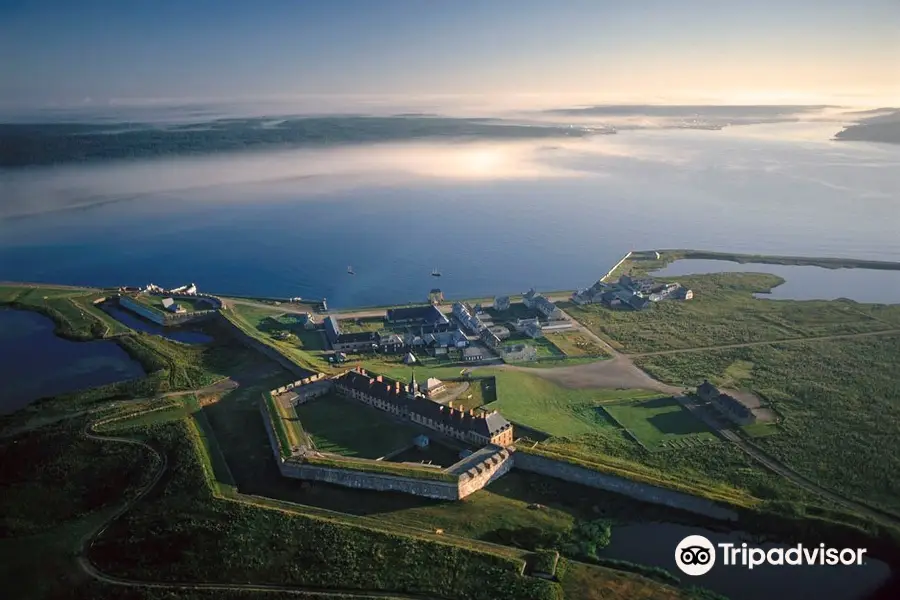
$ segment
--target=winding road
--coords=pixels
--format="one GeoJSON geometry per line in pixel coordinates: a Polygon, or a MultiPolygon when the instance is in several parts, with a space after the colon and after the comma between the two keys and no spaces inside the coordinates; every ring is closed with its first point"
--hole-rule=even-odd
{"type": "Polygon", "coordinates": [[[81,538],[76,558],[79,569],[88,576],[106,584],[126,587],[172,589],[237,591],[291,594],[314,594],[327,597],[369,599],[375,598],[401,600],[438,600],[438,597],[421,594],[331,588],[327,589],[301,586],[287,586],[268,584],[251,584],[191,582],[143,581],[116,577],[103,572],[88,558],[88,553],[93,544],[114,521],[120,518],[136,504],[150,493],[159,482],[168,467],[168,457],[150,445],[140,440],[108,435],[98,435],[93,432],[94,427],[123,418],[118,416],[87,425],[84,430],[85,437],[96,441],[122,443],[140,446],[155,455],[160,465],[149,482],[131,499],[126,502],[93,530],[88,532],[81,538]]]}

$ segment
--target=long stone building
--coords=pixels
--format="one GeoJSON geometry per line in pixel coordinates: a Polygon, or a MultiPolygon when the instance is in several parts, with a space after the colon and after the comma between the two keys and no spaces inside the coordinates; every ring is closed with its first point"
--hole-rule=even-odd
{"type": "Polygon", "coordinates": [[[404,418],[453,438],[473,444],[493,444],[505,447],[513,442],[513,425],[496,411],[481,414],[453,408],[452,402],[445,405],[432,401],[421,394],[414,373],[408,385],[382,375],[369,374],[360,367],[343,374],[334,380],[336,390],[340,393],[404,418]]]}

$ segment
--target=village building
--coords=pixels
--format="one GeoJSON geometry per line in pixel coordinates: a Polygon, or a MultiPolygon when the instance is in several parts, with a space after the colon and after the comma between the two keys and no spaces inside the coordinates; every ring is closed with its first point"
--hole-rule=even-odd
{"type": "Polygon", "coordinates": [[[509,338],[511,334],[508,328],[502,325],[489,326],[491,333],[501,340],[505,340],[509,338]]]}
{"type": "Polygon", "coordinates": [[[493,309],[496,311],[507,311],[510,307],[510,300],[509,296],[498,296],[494,298],[493,305],[493,309]]]}
{"type": "Polygon", "coordinates": [[[316,322],[314,317],[311,313],[307,312],[301,314],[297,316],[297,321],[306,329],[310,330],[316,328],[316,322]]]}
{"type": "Polygon", "coordinates": [[[560,320],[565,318],[563,312],[552,302],[543,296],[540,296],[534,300],[533,306],[537,310],[549,320],[560,320]]]}
{"type": "Polygon", "coordinates": [[[446,322],[449,320],[433,303],[426,306],[420,306],[397,308],[387,310],[386,319],[389,323],[400,324],[432,324],[446,322]]]}
{"type": "Polygon", "coordinates": [[[540,326],[538,318],[534,317],[535,318],[521,318],[517,319],[513,325],[517,332],[524,333],[527,327],[532,326],[540,326]]]}
{"type": "Polygon", "coordinates": [[[436,378],[428,378],[425,382],[419,385],[419,390],[425,397],[430,399],[446,391],[447,387],[444,382],[436,378]]]}
{"type": "Polygon", "coordinates": [[[505,446],[513,442],[513,425],[496,411],[475,415],[473,411],[454,409],[451,401],[446,405],[434,402],[422,395],[414,373],[408,386],[385,376],[371,374],[358,367],[334,379],[335,388],[339,393],[350,397],[461,441],[481,445],[490,443],[505,446]]]}
{"type": "Polygon", "coordinates": [[[337,352],[352,352],[371,351],[378,348],[380,344],[379,334],[375,332],[343,333],[340,328],[337,319],[332,316],[328,316],[325,320],[325,330],[326,336],[333,350],[337,352]]]}
{"type": "Polygon", "coordinates": [[[452,307],[452,313],[462,327],[475,334],[478,334],[486,327],[478,316],[474,314],[463,304],[459,302],[455,302],[452,307]]]}
{"type": "Polygon", "coordinates": [[[488,328],[483,328],[480,333],[480,338],[488,347],[492,348],[496,348],[502,344],[501,340],[492,330],[488,328]]]}
{"type": "Polygon", "coordinates": [[[178,304],[171,298],[164,298],[161,302],[164,309],[170,312],[175,313],[185,313],[186,309],[178,304]]]}
{"type": "Polygon", "coordinates": [[[462,357],[463,361],[468,362],[475,362],[483,360],[485,356],[484,350],[476,346],[470,346],[462,350],[462,357]]]}
{"type": "Polygon", "coordinates": [[[502,350],[504,360],[508,362],[521,362],[532,361],[537,358],[537,350],[532,346],[525,344],[516,344],[505,346],[502,350]]]}
{"type": "Polygon", "coordinates": [[[706,380],[701,385],[697,387],[697,395],[702,401],[710,403],[730,420],[741,425],[750,424],[756,422],[756,415],[748,407],[732,396],[722,392],[715,386],[706,380]]]}
{"type": "Polygon", "coordinates": [[[543,335],[541,326],[538,324],[527,324],[524,329],[524,333],[533,339],[537,339],[542,337],[543,335]]]}

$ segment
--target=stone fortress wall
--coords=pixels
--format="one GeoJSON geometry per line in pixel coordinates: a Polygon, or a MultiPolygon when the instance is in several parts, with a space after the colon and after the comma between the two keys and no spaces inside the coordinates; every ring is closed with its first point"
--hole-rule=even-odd
{"type": "Polygon", "coordinates": [[[119,296],[119,304],[144,318],[162,326],[174,326],[209,318],[217,314],[224,305],[223,301],[217,297],[206,294],[184,295],[168,295],[175,301],[188,299],[193,300],[202,299],[207,301],[214,307],[208,310],[194,311],[183,313],[162,313],[146,306],[126,295],[119,296]]]}
{"type": "MultiPolygon", "coordinates": [[[[488,445],[444,470],[448,474],[457,476],[456,481],[442,481],[390,474],[368,472],[352,468],[359,459],[348,459],[346,468],[329,467],[302,463],[302,453],[287,460],[282,457],[271,419],[279,417],[269,413],[266,401],[260,400],[260,408],[273,452],[283,476],[305,480],[320,481],[352,488],[400,492],[426,497],[447,500],[460,500],[507,474],[513,468],[624,495],[639,501],[668,506],[720,520],[732,521],[739,519],[736,511],[709,500],[673,490],[593,470],[561,460],[516,451],[514,446],[504,447],[488,445]]],[[[319,374],[271,391],[272,396],[322,381],[326,376],[319,374]]]]}

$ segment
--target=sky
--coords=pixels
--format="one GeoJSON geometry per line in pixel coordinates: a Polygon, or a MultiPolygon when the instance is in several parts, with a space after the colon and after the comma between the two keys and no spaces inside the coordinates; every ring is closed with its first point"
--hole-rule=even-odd
{"type": "Polygon", "coordinates": [[[347,97],[374,104],[418,99],[425,103],[492,103],[498,106],[565,106],[612,102],[643,103],[823,103],[871,107],[900,105],[900,1],[896,0],[539,0],[270,0],[266,2],[219,0],[73,0],[54,1],[0,0],[0,104],[7,107],[43,107],[143,103],[301,101],[327,109],[347,97]]]}

